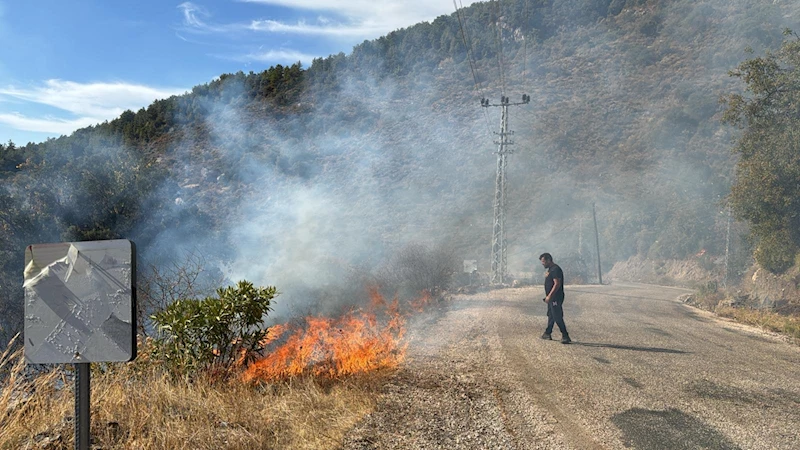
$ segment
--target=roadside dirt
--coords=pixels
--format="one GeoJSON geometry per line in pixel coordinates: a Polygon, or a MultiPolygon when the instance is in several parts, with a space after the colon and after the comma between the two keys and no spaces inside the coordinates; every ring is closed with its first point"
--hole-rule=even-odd
{"type": "Polygon", "coordinates": [[[697,259],[677,260],[651,260],[638,256],[634,256],[625,261],[617,262],[606,275],[604,279],[614,282],[643,282],[672,285],[688,285],[710,281],[718,278],[716,275],[701,267],[697,259]]]}
{"type": "Polygon", "coordinates": [[[490,292],[470,296],[460,296],[451,303],[448,313],[415,325],[410,360],[383,388],[383,397],[377,410],[351,432],[344,447],[348,449],[379,449],[387,448],[466,449],[569,448],[556,430],[558,420],[535,402],[518,384],[500,369],[509,364],[502,351],[502,343],[492,320],[487,321],[486,314],[496,314],[502,310],[480,308],[490,292]]]}
{"type": "Polygon", "coordinates": [[[621,284],[612,286],[568,286],[564,316],[575,344],[567,345],[539,339],[546,320],[539,287],[501,290],[455,297],[440,314],[420,322],[413,329],[408,363],[384,385],[378,407],[347,434],[342,449],[448,449],[741,448],[765,449],[800,448],[800,349],[748,327],[734,326],[675,301],[684,290],[654,286],[621,284]]]}

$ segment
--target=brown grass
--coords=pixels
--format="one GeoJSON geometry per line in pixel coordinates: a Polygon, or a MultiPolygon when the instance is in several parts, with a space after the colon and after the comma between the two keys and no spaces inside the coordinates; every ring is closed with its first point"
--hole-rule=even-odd
{"type": "MultiPolygon", "coordinates": [[[[175,380],[145,359],[133,363],[112,365],[103,370],[93,364],[91,398],[93,443],[105,449],[230,449],[259,448],[325,449],[340,447],[345,432],[374,407],[379,381],[386,374],[376,374],[356,379],[322,382],[311,378],[295,379],[285,383],[268,385],[247,385],[238,381],[214,382],[206,378],[194,381],[175,380]]],[[[63,372],[56,371],[30,378],[23,377],[24,359],[20,351],[11,353],[7,350],[0,360],[0,374],[5,374],[0,387],[0,418],[0,449],[40,448],[42,441],[49,441],[52,449],[74,449],[74,430],[73,426],[74,398],[72,382],[66,384],[63,372]]]]}
{"type": "Polygon", "coordinates": [[[800,316],[796,315],[789,316],[785,315],[781,315],[770,311],[757,310],[746,308],[718,307],[715,312],[721,316],[731,318],[739,322],[760,327],[772,331],[785,334],[797,341],[800,340],[800,316]]]}
{"type": "Polygon", "coordinates": [[[739,322],[786,335],[795,342],[800,344],[800,314],[782,314],[772,311],[743,306],[738,307],[726,306],[724,302],[728,294],[722,291],[712,291],[701,289],[695,293],[693,305],[702,309],[713,312],[719,316],[729,318],[739,322]]]}

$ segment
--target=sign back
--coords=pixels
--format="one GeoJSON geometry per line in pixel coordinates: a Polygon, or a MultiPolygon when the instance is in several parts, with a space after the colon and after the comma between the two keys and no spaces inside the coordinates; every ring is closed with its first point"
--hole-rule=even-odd
{"type": "Polygon", "coordinates": [[[25,300],[24,334],[26,359],[30,363],[75,363],[132,361],[136,355],[136,303],[135,298],[136,266],[135,245],[129,240],[97,241],[30,245],[26,248],[24,280],[25,300]]]}

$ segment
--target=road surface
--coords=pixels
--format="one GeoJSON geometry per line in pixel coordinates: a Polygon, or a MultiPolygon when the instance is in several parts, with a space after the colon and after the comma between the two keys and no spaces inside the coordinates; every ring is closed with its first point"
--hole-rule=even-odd
{"type": "Polygon", "coordinates": [[[565,319],[574,344],[562,345],[556,328],[551,342],[540,339],[546,320],[541,286],[456,296],[437,316],[420,320],[412,329],[408,363],[384,385],[378,407],[350,432],[342,445],[346,449],[606,449],[629,448],[652,449],[800,449],[800,347],[773,335],[714,316],[676,301],[687,290],[629,283],[604,286],[566,286],[565,319]]]}

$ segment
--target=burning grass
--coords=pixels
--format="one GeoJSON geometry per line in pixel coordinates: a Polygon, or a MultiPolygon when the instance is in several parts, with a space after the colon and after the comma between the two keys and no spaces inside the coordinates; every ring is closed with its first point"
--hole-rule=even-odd
{"type": "MultiPolygon", "coordinates": [[[[339,318],[309,317],[300,325],[293,328],[288,325],[273,327],[267,335],[271,342],[282,342],[268,351],[267,356],[251,364],[243,374],[242,379],[246,382],[273,382],[307,374],[317,377],[336,378],[372,372],[378,370],[395,368],[404,360],[407,346],[403,339],[405,334],[405,321],[396,298],[389,304],[374,288],[371,292],[371,304],[368,310],[352,311],[339,318]],[[289,337],[281,339],[286,332],[289,337]]],[[[425,305],[411,302],[410,306],[416,310],[425,305]]]]}
{"type": "MultiPolygon", "coordinates": [[[[104,449],[228,449],[261,448],[325,449],[338,447],[346,431],[373,408],[380,374],[324,384],[310,377],[295,378],[287,382],[255,388],[235,380],[223,383],[202,377],[191,382],[177,380],[150,362],[143,361],[113,367],[103,373],[93,364],[92,385],[92,435],[94,444],[104,449]]],[[[42,448],[69,449],[74,448],[73,407],[74,395],[71,383],[58,383],[67,376],[62,370],[35,377],[24,377],[24,357],[17,351],[12,355],[4,355],[2,371],[6,374],[0,393],[0,407],[5,414],[0,421],[0,449],[42,448]]]]}
{"type": "MultiPolygon", "coordinates": [[[[213,370],[189,380],[172,375],[160,361],[151,360],[152,350],[147,342],[141,344],[138,360],[128,364],[92,365],[92,435],[94,444],[105,449],[227,449],[260,448],[325,449],[339,447],[346,432],[374,408],[381,381],[404,360],[407,346],[405,339],[405,316],[424,309],[433,301],[429,295],[400,306],[397,298],[389,303],[374,290],[371,305],[336,318],[309,317],[295,326],[288,324],[271,326],[263,342],[267,347],[266,356],[252,363],[237,376],[219,376],[213,370]]],[[[37,376],[26,375],[23,352],[7,350],[0,358],[0,412],[0,450],[24,448],[68,449],[74,447],[74,394],[68,371],[59,369],[37,376]]],[[[233,366],[243,368],[244,357],[233,366]]]]}

